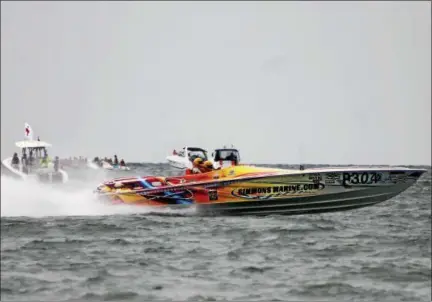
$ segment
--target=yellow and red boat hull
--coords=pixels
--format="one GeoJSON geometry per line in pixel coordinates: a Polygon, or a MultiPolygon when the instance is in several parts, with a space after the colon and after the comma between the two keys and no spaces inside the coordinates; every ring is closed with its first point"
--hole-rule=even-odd
{"type": "Polygon", "coordinates": [[[399,194],[414,183],[425,171],[405,168],[396,169],[392,168],[345,168],[298,170],[289,170],[238,165],[217,170],[206,173],[173,177],[155,177],[151,176],[122,179],[116,179],[99,187],[98,193],[114,203],[129,204],[147,206],[195,206],[202,212],[210,213],[219,212],[239,214],[248,213],[273,213],[296,214],[302,213],[335,211],[359,208],[381,202],[399,194]],[[143,189],[129,188],[118,189],[113,186],[117,181],[124,184],[143,185],[143,189]]]}

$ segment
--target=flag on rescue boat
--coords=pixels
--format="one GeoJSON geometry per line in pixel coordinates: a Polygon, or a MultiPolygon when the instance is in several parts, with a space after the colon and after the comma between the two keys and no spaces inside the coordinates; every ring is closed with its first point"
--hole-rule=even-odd
{"type": "Polygon", "coordinates": [[[28,123],[25,123],[25,130],[24,135],[25,133],[25,138],[28,140],[33,140],[33,131],[31,127],[28,123]]]}

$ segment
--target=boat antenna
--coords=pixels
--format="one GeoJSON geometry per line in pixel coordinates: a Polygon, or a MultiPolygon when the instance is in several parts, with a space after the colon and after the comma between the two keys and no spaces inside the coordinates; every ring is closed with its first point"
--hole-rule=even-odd
{"type": "Polygon", "coordinates": [[[305,168],[304,164],[302,164],[302,157],[303,159],[302,152],[302,147],[301,142],[299,146],[298,145],[299,159],[300,163],[299,164],[299,170],[304,170],[305,168]]]}

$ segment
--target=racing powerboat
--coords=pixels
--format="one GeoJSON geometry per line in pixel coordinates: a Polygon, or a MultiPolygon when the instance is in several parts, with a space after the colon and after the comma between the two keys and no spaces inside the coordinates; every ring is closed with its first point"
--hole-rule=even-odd
{"type": "Polygon", "coordinates": [[[210,160],[215,168],[219,168],[226,167],[232,165],[236,165],[240,163],[240,154],[238,150],[233,145],[230,149],[225,146],[223,148],[219,148],[214,150],[211,155],[213,157],[209,159],[207,150],[197,147],[185,147],[178,151],[174,150],[172,155],[167,156],[167,160],[170,165],[175,168],[179,169],[183,169],[192,168],[192,163],[196,157],[200,157],[205,161],[210,160]]]}
{"type": "Polygon", "coordinates": [[[28,159],[28,164],[23,164],[22,160],[15,164],[12,157],[7,158],[2,161],[2,168],[6,169],[5,174],[24,180],[33,179],[45,183],[66,183],[69,179],[68,174],[58,166],[56,167],[54,163],[50,162],[45,166],[39,165],[39,161],[42,157],[42,153],[47,154],[47,148],[53,146],[46,142],[38,140],[33,140],[32,131],[31,127],[26,122],[25,129],[26,140],[16,142],[15,145],[22,150],[22,154],[31,155],[28,159]]]}
{"type": "Polygon", "coordinates": [[[121,178],[114,179],[100,184],[95,191],[98,197],[111,203],[118,204],[129,204],[147,206],[186,208],[194,207],[199,214],[210,215],[240,215],[251,214],[256,215],[283,214],[287,215],[330,212],[356,209],[376,204],[387,200],[401,193],[414,184],[426,170],[401,167],[371,168],[366,167],[330,168],[317,168],[294,170],[237,165],[214,170],[206,173],[180,176],[163,177],[152,176],[121,178]]]}

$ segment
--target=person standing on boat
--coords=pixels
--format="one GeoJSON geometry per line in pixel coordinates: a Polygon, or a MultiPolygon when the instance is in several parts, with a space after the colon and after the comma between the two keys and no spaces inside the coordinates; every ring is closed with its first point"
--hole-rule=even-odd
{"type": "Polygon", "coordinates": [[[29,153],[28,165],[31,166],[33,166],[34,160],[33,153],[33,149],[31,149],[29,153]]]}
{"type": "Polygon", "coordinates": [[[13,156],[12,161],[11,163],[13,168],[16,169],[18,169],[19,165],[19,159],[17,153],[15,152],[13,156]]]}
{"type": "Polygon", "coordinates": [[[22,166],[22,172],[26,174],[28,174],[28,165],[26,151],[27,150],[23,149],[23,152],[21,160],[22,166]]]}
{"type": "Polygon", "coordinates": [[[59,170],[59,158],[60,157],[56,156],[54,162],[54,168],[55,172],[58,172],[59,170]]]}
{"type": "Polygon", "coordinates": [[[117,155],[114,155],[114,165],[117,166],[119,162],[118,161],[117,155]]]}
{"type": "Polygon", "coordinates": [[[43,157],[40,161],[40,164],[41,168],[48,168],[49,158],[48,159],[48,155],[46,152],[43,157]]]}

